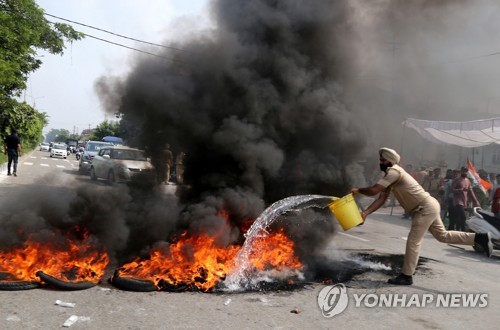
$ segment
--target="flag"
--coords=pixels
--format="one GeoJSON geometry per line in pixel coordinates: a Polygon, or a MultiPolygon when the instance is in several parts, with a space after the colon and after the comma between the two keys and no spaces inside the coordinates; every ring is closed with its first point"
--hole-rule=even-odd
{"type": "Polygon", "coordinates": [[[467,159],[468,171],[468,176],[472,182],[473,186],[475,186],[479,187],[484,194],[487,195],[488,193],[487,191],[491,189],[493,185],[489,182],[481,178],[470,161],[468,160],[467,159]]]}

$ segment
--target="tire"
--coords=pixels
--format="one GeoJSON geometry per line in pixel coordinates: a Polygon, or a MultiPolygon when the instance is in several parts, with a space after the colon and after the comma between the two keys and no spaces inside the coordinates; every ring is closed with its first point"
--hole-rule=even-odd
{"type": "Polygon", "coordinates": [[[159,291],[153,281],[146,280],[142,280],[126,277],[122,277],[119,275],[119,271],[115,271],[114,275],[109,279],[109,282],[116,287],[123,290],[139,292],[146,292],[159,291]]]}
{"type": "Polygon", "coordinates": [[[36,282],[26,281],[0,281],[0,290],[3,291],[11,291],[28,290],[38,288],[42,287],[41,286],[41,284],[36,282]]]}
{"type": "Polygon", "coordinates": [[[108,173],[108,179],[107,177],[108,183],[112,185],[116,183],[114,172],[111,169],[108,173]]]}
{"type": "Polygon", "coordinates": [[[91,166],[90,173],[90,179],[93,181],[97,181],[98,178],[97,177],[95,174],[95,169],[92,167],[91,166]]]}
{"type": "Polygon", "coordinates": [[[68,282],[60,280],[43,272],[44,271],[38,271],[36,274],[42,281],[46,283],[50,286],[63,290],[82,290],[91,288],[95,286],[96,284],[92,282],[88,281],[78,282],[68,282]]]}

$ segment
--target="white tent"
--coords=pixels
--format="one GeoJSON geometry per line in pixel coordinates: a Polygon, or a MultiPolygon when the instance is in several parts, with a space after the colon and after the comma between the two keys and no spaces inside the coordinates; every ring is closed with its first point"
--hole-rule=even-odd
{"type": "Polygon", "coordinates": [[[495,143],[500,145],[500,117],[495,118],[463,122],[437,121],[422,120],[409,118],[403,122],[404,126],[414,129],[424,138],[435,143],[445,145],[454,145],[469,148],[479,147],[495,143]]]}

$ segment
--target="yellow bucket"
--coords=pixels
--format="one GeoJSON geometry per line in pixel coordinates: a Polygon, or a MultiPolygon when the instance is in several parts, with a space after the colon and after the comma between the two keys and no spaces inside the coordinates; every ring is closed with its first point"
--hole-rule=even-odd
{"type": "Polygon", "coordinates": [[[346,231],[363,223],[363,220],[360,212],[352,194],[350,194],[336,200],[327,206],[334,215],[343,229],[345,231],[346,231]]]}

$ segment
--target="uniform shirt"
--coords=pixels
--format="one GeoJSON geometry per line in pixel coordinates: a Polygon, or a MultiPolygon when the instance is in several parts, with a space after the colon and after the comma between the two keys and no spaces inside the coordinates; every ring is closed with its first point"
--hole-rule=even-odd
{"type": "Polygon", "coordinates": [[[11,134],[5,138],[5,142],[7,146],[7,149],[13,149],[17,150],[18,148],[18,144],[20,144],[20,140],[18,136],[15,134],[11,134]]]}
{"type": "Polygon", "coordinates": [[[408,212],[414,209],[424,200],[430,196],[416,180],[401,167],[398,165],[394,165],[386,170],[386,173],[377,183],[383,186],[391,192],[392,192],[402,207],[408,212]]]}

